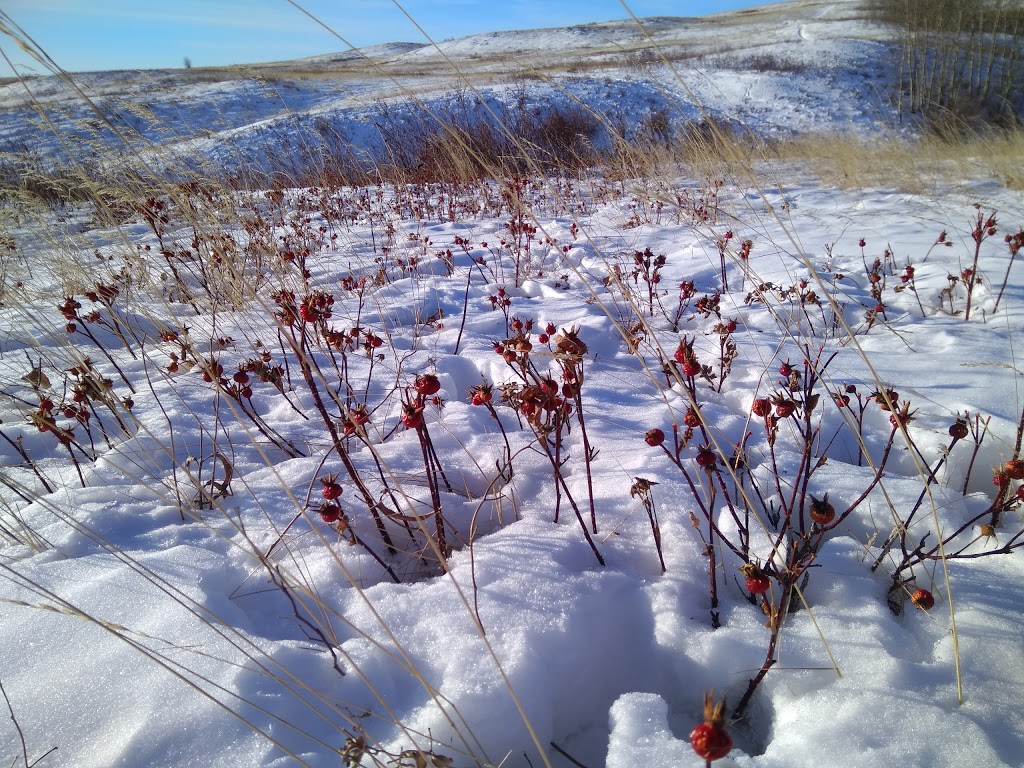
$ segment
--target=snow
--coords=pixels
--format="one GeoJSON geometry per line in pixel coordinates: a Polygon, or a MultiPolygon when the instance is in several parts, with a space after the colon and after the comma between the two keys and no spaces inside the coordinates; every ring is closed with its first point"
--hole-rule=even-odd
{"type": "MultiPolygon", "coordinates": [[[[750,404],[778,388],[780,364],[835,352],[816,413],[828,454],[807,489],[845,509],[870,485],[890,432],[888,415],[873,403],[864,408],[863,446],[856,440],[857,411],[837,409],[830,394],[855,384],[858,398],[890,386],[915,412],[908,428],[916,452],[897,434],[883,477],[861,506],[827,535],[801,588],[801,608],[785,617],[778,657],[742,718],[727,723],[735,749],[715,766],[1016,766],[1024,753],[1021,552],[973,558],[917,566],[914,585],[934,592],[936,607],[894,614],[886,600],[897,555],[881,556],[893,517],[915,507],[928,469],[944,458],[908,538],[952,532],[992,504],[992,470],[1013,457],[1022,408],[1019,353],[1024,304],[1018,263],[994,306],[1011,258],[1002,238],[1024,226],[1024,194],[985,178],[955,179],[927,195],[886,188],[837,190],[787,165],[784,190],[724,185],[712,220],[639,205],[652,180],[536,179],[521,193],[539,233],[521,259],[524,275],[516,286],[505,210],[497,187],[338,190],[330,202],[347,215],[328,219],[316,191],[286,189],[283,206],[310,219],[277,221],[270,236],[307,237],[309,287],[275,255],[247,263],[250,297],[238,304],[176,301],[158,241],[138,214],[113,227],[82,205],[47,211],[3,209],[3,234],[15,246],[0,259],[0,450],[0,678],[13,718],[0,723],[0,759],[31,762],[56,746],[39,764],[96,767],[418,765],[412,749],[468,766],[604,765],[608,768],[703,766],[687,741],[709,689],[736,705],[766,657],[766,616],[744,590],[739,558],[718,543],[718,629],[712,623],[700,502],[663,450],[645,444],[644,432],[681,423],[690,400],[680,383],[665,383],[655,341],[669,358],[685,333],[702,363],[717,363],[720,335],[691,305],[672,328],[678,284],[692,279],[699,297],[721,290],[721,317],[736,320],[737,358],[719,393],[699,379],[695,387],[710,437],[728,454],[746,435],[751,472],[774,504],[772,460],[787,479],[801,463],[795,430],[784,422],[774,455],[750,404]],[[373,330],[384,345],[334,354],[371,413],[364,437],[345,444],[372,497],[399,515],[383,523],[395,547],[392,554],[340,460],[294,355],[285,355],[272,322],[274,288],[333,293],[332,328],[373,330]],[[534,318],[532,359],[557,378],[560,358],[537,336],[548,322],[584,341],[582,400],[592,465],[589,480],[579,422],[566,437],[564,479],[586,522],[592,487],[601,566],[532,432],[499,395],[516,374],[493,349],[512,318],[534,318]],[[282,389],[254,380],[251,408],[274,433],[267,435],[194,367],[167,368],[182,348],[160,331],[186,328],[195,350],[218,357],[227,376],[263,353],[289,364],[282,389]],[[431,495],[418,433],[400,426],[401,400],[425,371],[437,374],[444,408],[426,405],[425,425],[450,488],[438,488],[451,555],[440,568],[431,495]],[[637,319],[609,274],[616,264],[627,276],[644,248],[664,257],[661,302],[635,355],[623,337],[637,319]],[[72,401],[67,372],[86,357],[133,406],[97,407],[90,432],[60,411],[72,401]],[[831,323],[831,310],[750,298],[760,283],[787,288],[804,280],[820,295],[833,294],[853,335],[831,323]],[[27,423],[40,398],[25,376],[38,367],[47,376],[57,425],[74,431],[78,469],[58,440],[27,423]],[[997,212],[997,234],[982,243],[971,319],[964,320],[965,288],[939,295],[973,258],[972,226],[979,213],[997,212]],[[111,326],[69,336],[57,305],[70,294],[135,333],[126,348],[111,326]],[[336,530],[316,514],[326,473],[338,473],[351,530],[336,530]],[[967,412],[988,430],[974,459],[969,438],[948,451],[950,422],[967,412]],[[883,316],[866,320],[875,304],[865,270],[888,250],[883,316]],[[632,489],[638,477],[653,483],[665,572],[640,498],[632,489]],[[124,268],[123,290],[110,310],[82,295],[124,268]],[[731,258],[722,290],[718,241],[753,241],[749,262],[731,258]],[[484,380],[495,384],[494,416],[466,393],[484,380]],[[914,265],[916,292],[894,290],[906,264],[914,265]],[[350,275],[369,279],[361,296],[340,283],[350,275]],[[491,304],[500,290],[511,299],[508,318],[491,304]],[[214,493],[226,467],[233,473],[228,496],[214,493]]],[[[881,76],[867,65],[887,42],[855,14],[855,3],[806,1],[699,19],[652,19],[652,36],[667,47],[703,46],[701,64],[668,73],[613,66],[529,86],[534,108],[570,93],[603,111],[690,110],[695,96],[713,113],[767,134],[842,129],[866,136],[892,118],[871,93],[881,76]],[[798,64],[791,73],[747,70],[749,40],[761,53],[798,64]]],[[[251,77],[199,84],[186,72],[88,74],[82,81],[104,104],[133,103],[145,88],[153,120],[142,132],[162,149],[207,153],[229,166],[295,140],[319,117],[336,121],[373,151],[369,122],[386,95],[390,112],[414,119],[418,110],[391,82],[364,74],[272,81],[251,77]]],[[[639,44],[631,25],[608,23],[571,29],[480,35],[439,45],[467,67],[592,55],[639,44]]],[[[241,215],[278,216],[265,195],[238,194],[199,214],[249,246],[241,215]]],[[[396,44],[366,52],[398,73],[442,71],[437,47],[396,44]]],[[[1007,544],[1022,527],[1019,504],[991,534],[970,526],[954,548],[977,554],[1007,544]]],[[[49,79],[30,84],[70,132],[85,110],[49,79]]],[[[0,120],[9,149],[24,138],[29,105],[7,85],[0,120]]],[[[403,76],[428,104],[452,104],[438,75],[403,76]]],[[[751,529],[751,556],[767,562],[776,535],[765,513],[751,529]]],[[[323,392],[347,397],[324,348],[317,348],[323,392]]],[[[273,66],[329,70],[355,58],[344,54],[273,66]]],[[[482,96],[503,104],[518,86],[482,77],[482,96]]],[[[175,211],[165,238],[187,248],[195,234],[175,211]]],[[[706,180],[660,179],[669,191],[699,196],[706,180]]],[[[56,161],[59,148],[41,131],[34,151],[56,161]]],[[[736,537],[738,522],[719,506],[718,529],[736,537]]],[[[688,447],[682,463],[701,481],[688,447]]]]}

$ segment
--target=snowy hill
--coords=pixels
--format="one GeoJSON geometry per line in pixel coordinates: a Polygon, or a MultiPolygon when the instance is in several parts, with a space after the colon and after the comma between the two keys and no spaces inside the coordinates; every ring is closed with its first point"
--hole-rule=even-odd
{"type": "MultiPolygon", "coordinates": [[[[77,74],[76,80],[122,136],[134,145],[176,150],[179,156],[210,158],[220,167],[257,166],[268,156],[313,156],[320,147],[341,145],[380,155],[378,121],[421,113],[424,106],[443,113],[452,110],[453,85],[465,100],[508,105],[525,96],[529,110],[581,101],[612,124],[638,125],[649,114],[664,113],[674,122],[703,119],[705,114],[726,124],[742,124],[764,135],[790,135],[797,132],[852,132],[868,137],[895,125],[880,64],[890,55],[885,30],[864,21],[857,0],[827,2],[799,0],[697,19],[659,18],[645,20],[642,29],[631,21],[585,25],[570,28],[498,32],[431,44],[396,43],[295,61],[234,68],[77,74]]],[[[26,144],[25,123],[38,124],[34,106],[39,104],[62,133],[80,137],[76,150],[100,158],[118,141],[77,94],[55,78],[41,78],[0,87],[0,152],[28,152],[42,162],[60,156],[62,151],[55,140],[26,144]]]]}

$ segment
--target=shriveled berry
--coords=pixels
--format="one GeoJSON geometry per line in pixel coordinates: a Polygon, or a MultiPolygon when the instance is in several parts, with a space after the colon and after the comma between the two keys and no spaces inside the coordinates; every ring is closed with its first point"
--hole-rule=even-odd
{"type": "Polygon", "coordinates": [[[683,421],[685,426],[694,429],[700,426],[700,418],[697,413],[692,407],[688,407],[684,415],[683,421]]]}
{"type": "Polygon", "coordinates": [[[1013,480],[1020,480],[1024,479],[1024,460],[1018,459],[1011,459],[1004,464],[1003,471],[1006,476],[1013,480]]]}
{"type": "Polygon", "coordinates": [[[664,443],[665,437],[664,431],[658,428],[649,429],[645,434],[645,440],[648,445],[655,447],[662,445],[664,443]]]}
{"type": "Polygon", "coordinates": [[[760,398],[754,400],[751,407],[751,411],[754,415],[762,418],[770,415],[772,406],[770,401],[766,398],[760,398]]]}

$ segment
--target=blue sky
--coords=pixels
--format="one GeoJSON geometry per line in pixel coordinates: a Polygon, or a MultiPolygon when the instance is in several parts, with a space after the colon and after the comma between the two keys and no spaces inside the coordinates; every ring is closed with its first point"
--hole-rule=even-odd
{"type": "MultiPolygon", "coordinates": [[[[181,67],[186,56],[196,66],[253,63],[297,58],[346,49],[345,45],[317,26],[286,0],[172,0],[161,2],[138,0],[0,0],[0,7],[64,69],[71,71],[181,67]]],[[[488,31],[566,25],[623,18],[628,16],[619,0],[406,0],[401,4],[435,40],[488,31]]],[[[299,0],[299,5],[320,18],[355,46],[397,41],[423,41],[422,37],[391,0],[299,0]]],[[[769,0],[632,0],[628,5],[637,16],[695,16],[763,4],[769,0]]],[[[0,34],[0,50],[20,67],[31,61],[11,40],[0,34]]],[[[0,74],[10,75],[10,68],[0,57],[0,74]]]]}

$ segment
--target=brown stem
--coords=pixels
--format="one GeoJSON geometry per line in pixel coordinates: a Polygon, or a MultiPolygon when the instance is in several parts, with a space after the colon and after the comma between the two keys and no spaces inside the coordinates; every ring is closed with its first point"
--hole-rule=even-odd
{"type": "Polygon", "coordinates": [[[720,617],[718,610],[717,570],[715,548],[715,528],[711,525],[709,533],[709,543],[707,549],[709,561],[710,612],[712,628],[716,629],[721,626],[720,617]]]}
{"type": "MultiPolygon", "coordinates": [[[[362,497],[373,518],[379,534],[391,553],[395,554],[396,550],[377,509],[377,504],[363,482],[345,447],[341,437],[326,407],[316,383],[304,343],[300,344],[291,333],[288,338],[298,361],[303,378],[313,398],[315,406],[331,436],[333,446],[353,483],[362,497]]],[[[306,334],[302,333],[303,343],[306,334]]]]}
{"type": "Polygon", "coordinates": [[[421,448],[426,476],[432,504],[438,545],[442,559],[442,568],[447,569],[446,562],[452,551],[447,543],[442,509],[436,475],[431,471],[431,459],[428,447],[428,438],[425,426],[421,423],[416,429],[421,448]]]}
{"type": "Polygon", "coordinates": [[[778,610],[770,617],[770,636],[765,661],[755,677],[750,679],[746,690],[733,712],[734,720],[742,717],[756,690],[772,667],[778,662],[775,656],[776,647],[783,618],[788,614],[792,584],[782,584],[783,594],[778,610]]]}
{"type": "Polygon", "coordinates": [[[553,466],[557,482],[561,485],[562,489],[572,508],[583,531],[586,540],[593,552],[600,565],[605,567],[606,563],[591,535],[582,514],[579,509],[567,485],[549,445],[542,435],[539,441],[553,466]]]}

